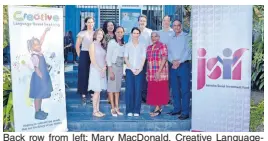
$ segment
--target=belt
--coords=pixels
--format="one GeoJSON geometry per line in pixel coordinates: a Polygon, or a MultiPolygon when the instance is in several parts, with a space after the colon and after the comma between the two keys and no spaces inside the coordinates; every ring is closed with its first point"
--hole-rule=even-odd
{"type": "Polygon", "coordinates": [[[182,63],[190,63],[190,60],[187,60],[182,63]]]}
{"type": "MultiPolygon", "coordinates": [[[[191,61],[192,60],[187,60],[183,62],[181,63],[190,63],[191,61]]],[[[172,62],[168,62],[171,63],[172,65],[172,62]]]]}

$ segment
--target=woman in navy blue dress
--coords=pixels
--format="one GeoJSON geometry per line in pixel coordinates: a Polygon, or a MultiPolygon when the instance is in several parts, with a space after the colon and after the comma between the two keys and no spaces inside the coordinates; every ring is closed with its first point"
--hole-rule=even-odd
{"type": "Polygon", "coordinates": [[[51,28],[46,28],[40,40],[37,38],[33,38],[27,41],[28,49],[28,50],[31,54],[31,59],[34,66],[35,71],[32,74],[31,80],[30,83],[30,93],[29,97],[33,99],[34,99],[35,115],[35,119],[43,120],[47,118],[48,115],[49,114],[41,110],[42,102],[43,99],[50,98],[51,96],[51,92],[53,91],[52,82],[49,73],[45,58],[42,52],[42,48],[41,47],[43,43],[46,34],[50,29],[51,28]]]}

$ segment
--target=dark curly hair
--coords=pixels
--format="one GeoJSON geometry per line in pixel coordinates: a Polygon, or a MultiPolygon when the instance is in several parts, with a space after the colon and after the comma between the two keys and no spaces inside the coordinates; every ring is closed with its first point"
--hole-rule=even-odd
{"type": "Polygon", "coordinates": [[[114,26],[113,34],[115,32],[116,28],[116,24],[112,21],[105,21],[103,25],[103,28],[102,28],[105,34],[109,33],[108,32],[107,27],[108,27],[108,23],[111,22],[114,26]]]}

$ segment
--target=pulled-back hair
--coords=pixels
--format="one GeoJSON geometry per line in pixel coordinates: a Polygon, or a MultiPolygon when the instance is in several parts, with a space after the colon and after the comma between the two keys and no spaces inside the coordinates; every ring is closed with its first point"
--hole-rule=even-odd
{"type": "Polygon", "coordinates": [[[87,25],[86,24],[89,19],[92,19],[95,23],[95,19],[94,18],[90,16],[90,17],[85,18],[84,23],[85,25],[82,31],[88,30],[87,29],[87,25]]]}

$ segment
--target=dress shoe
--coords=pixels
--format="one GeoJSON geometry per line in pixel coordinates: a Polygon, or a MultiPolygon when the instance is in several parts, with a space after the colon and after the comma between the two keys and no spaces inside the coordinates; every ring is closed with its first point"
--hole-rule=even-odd
{"type": "Polygon", "coordinates": [[[174,115],[180,115],[181,113],[181,111],[177,112],[172,112],[166,113],[173,116],[174,115]]]}
{"type": "Polygon", "coordinates": [[[184,120],[189,118],[189,115],[182,115],[178,117],[180,120],[184,120]]]}

